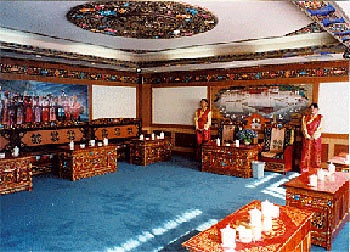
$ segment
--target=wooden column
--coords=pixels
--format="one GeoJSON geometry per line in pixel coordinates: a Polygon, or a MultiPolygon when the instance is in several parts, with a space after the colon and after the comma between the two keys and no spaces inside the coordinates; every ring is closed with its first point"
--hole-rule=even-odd
{"type": "Polygon", "coordinates": [[[138,114],[141,120],[142,126],[142,128],[149,127],[151,126],[152,122],[152,85],[148,84],[140,84],[139,89],[139,95],[138,99],[139,107],[139,112],[138,114]]]}

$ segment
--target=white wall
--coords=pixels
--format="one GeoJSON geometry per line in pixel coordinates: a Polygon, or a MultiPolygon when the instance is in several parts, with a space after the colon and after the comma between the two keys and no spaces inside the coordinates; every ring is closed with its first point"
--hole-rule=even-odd
{"type": "Polygon", "coordinates": [[[207,86],[203,87],[182,87],[160,88],[154,88],[152,91],[152,120],[154,124],[173,124],[194,125],[194,114],[196,110],[200,105],[200,100],[207,97],[207,86]]]}
{"type": "Polygon", "coordinates": [[[94,85],[93,84],[91,98],[92,96],[92,119],[103,118],[136,118],[136,88],[134,87],[107,86],[94,85]]]}
{"type": "Polygon", "coordinates": [[[350,134],[350,101],[350,82],[343,82],[341,83],[321,83],[319,93],[318,106],[319,104],[319,113],[323,114],[324,118],[324,125],[322,131],[323,133],[346,134],[350,134]]]}
{"type": "MultiPolygon", "coordinates": [[[[156,124],[171,124],[194,125],[193,119],[195,110],[199,107],[199,101],[203,98],[207,98],[207,94],[208,90],[206,86],[194,87],[181,87],[159,88],[154,88],[152,92],[152,122],[156,124]]],[[[341,83],[321,83],[319,93],[319,97],[318,101],[320,112],[324,117],[323,133],[344,134],[350,134],[350,82],[343,82],[341,83]]],[[[121,117],[128,118],[136,118],[136,88],[132,87],[106,86],[92,85],[92,118],[117,118],[121,117]]]]}

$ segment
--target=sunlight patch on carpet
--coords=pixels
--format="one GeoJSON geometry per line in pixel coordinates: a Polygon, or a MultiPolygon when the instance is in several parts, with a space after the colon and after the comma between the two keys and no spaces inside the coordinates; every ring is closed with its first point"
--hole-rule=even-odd
{"type": "Polygon", "coordinates": [[[280,174],[272,173],[274,174],[270,174],[266,176],[262,179],[257,180],[252,183],[250,183],[244,186],[250,188],[254,188],[260,185],[265,183],[270,180],[278,176],[280,174]]]}
{"type": "Polygon", "coordinates": [[[299,175],[298,173],[293,173],[284,178],[279,180],[275,183],[272,184],[268,186],[263,190],[260,192],[264,192],[262,193],[275,197],[283,199],[285,199],[286,195],[286,189],[283,188],[282,185],[291,179],[299,175]]]}
{"type": "Polygon", "coordinates": [[[181,224],[189,221],[195,218],[203,212],[198,209],[193,209],[195,210],[190,210],[179,215],[177,215],[175,219],[171,220],[165,222],[164,225],[159,227],[153,228],[151,232],[147,231],[143,231],[142,234],[136,237],[125,242],[120,246],[111,248],[109,248],[105,251],[110,252],[124,252],[131,251],[136,248],[140,246],[144,243],[152,239],[156,236],[159,236],[170,230],[174,229],[181,224]]]}
{"type": "Polygon", "coordinates": [[[196,228],[196,230],[201,231],[203,231],[209,228],[213,225],[218,223],[220,221],[216,219],[210,219],[210,220],[200,225],[196,228]]]}

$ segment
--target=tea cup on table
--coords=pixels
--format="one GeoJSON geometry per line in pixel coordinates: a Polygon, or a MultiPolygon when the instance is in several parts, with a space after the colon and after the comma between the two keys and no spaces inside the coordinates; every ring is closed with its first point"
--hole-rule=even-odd
{"type": "Polygon", "coordinates": [[[313,174],[309,176],[309,185],[313,187],[316,187],[317,185],[317,175],[315,174],[313,174]]]}
{"type": "Polygon", "coordinates": [[[265,216],[270,216],[272,212],[273,203],[268,201],[269,200],[264,200],[266,201],[261,202],[261,207],[262,215],[265,216]]]}
{"type": "Polygon", "coordinates": [[[263,231],[271,231],[272,229],[272,216],[265,216],[263,220],[263,231]]]}
{"type": "Polygon", "coordinates": [[[271,211],[272,209],[272,215],[271,213],[272,217],[273,218],[279,218],[279,206],[273,205],[271,211]]]}
{"type": "Polygon", "coordinates": [[[239,237],[241,242],[247,243],[251,242],[253,238],[253,234],[252,229],[244,229],[246,228],[239,230],[239,237]]]}
{"type": "Polygon", "coordinates": [[[331,174],[335,172],[335,165],[331,162],[332,163],[328,164],[328,170],[329,174],[331,174]]]}
{"type": "Polygon", "coordinates": [[[318,180],[319,180],[323,181],[324,179],[324,174],[325,176],[323,169],[321,169],[321,168],[317,170],[317,176],[318,180]]]}
{"type": "Polygon", "coordinates": [[[236,230],[231,228],[229,224],[227,224],[226,227],[220,230],[221,232],[221,236],[222,246],[225,247],[231,248],[235,248],[236,244],[236,230]]]}

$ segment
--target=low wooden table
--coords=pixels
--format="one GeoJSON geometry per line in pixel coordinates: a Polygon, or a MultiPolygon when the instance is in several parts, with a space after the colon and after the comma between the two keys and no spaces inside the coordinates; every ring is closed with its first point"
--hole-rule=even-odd
{"type": "Polygon", "coordinates": [[[259,152],[259,146],[255,145],[241,145],[237,147],[233,145],[227,146],[218,146],[212,141],[208,142],[210,143],[202,145],[202,172],[207,172],[219,174],[230,175],[238,177],[247,178],[253,177],[252,161],[257,161],[259,152]]]}
{"type": "Polygon", "coordinates": [[[9,156],[0,160],[0,195],[8,194],[21,191],[32,191],[33,187],[32,176],[32,163],[33,157],[29,156],[12,157],[9,156]]]}
{"type": "Polygon", "coordinates": [[[315,245],[321,246],[331,251],[332,246],[332,242],[349,218],[349,179],[350,177],[348,173],[337,172],[329,176],[325,176],[325,181],[318,181],[317,187],[313,187],[309,186],[309,174],[305,173],[291,180],[284,184],[286,188],[286,204],[289,206],[297,207],[301,209],[307,209],[314,212],[314,217],[312,223],[312,243],[315,245]]]}
{"type": "Polygon", "coordinates": [[[57,154],[59,171],[59,177],[69,179],[74,181],[82,178],[86,178],[98,175],[115,172],[117,171],[117,153],[116,146],[112,145],[98,147],[96,146],[92,147],[88,146],[84,148],[80,148],[79,146],[75,146],[74,150],[70,150],[68,146],[60,149],[57,154]]]}
{"type": "MultiPolygon", "coordinates": [[[[245,243],[241,242],[236,239],[236,246],[235,251],[278,251],[282,252],[303,251],[310,251],[311,245],[310,238],[311,228],[312,212],[287,206],[279,206],[280,210],[279,219],[273,219],[272,230],[268,232],[262,232],[262,236],[260,241],[245,243]]],[[[216,252],[225,251],[221,244],[221,234],[220,229],[224,229],[228,223],[231,228],[236,228],[240,225],[249,225],[249,210],[256,208],[261,209],[261,201],[253,201],[235,212],[229,215],[217,223],[213,225],[208,229],[201,232],[189,240],[182,243],[182,246],[193,252],[216,252]]]]}
{"type": "Polygon", "coordinates": [[[169,161],[171,160],[171,138],[166,138],[164,139],[146,140],[142,140],[136,139],[130,141],[130,163],[135,164],[141,166],[146,166],[152,163],[158,162],[169,161]]]}

